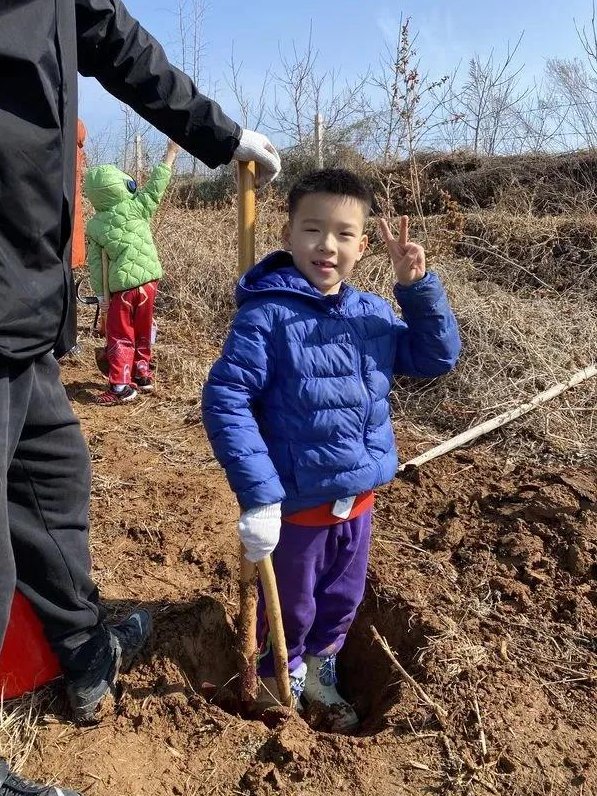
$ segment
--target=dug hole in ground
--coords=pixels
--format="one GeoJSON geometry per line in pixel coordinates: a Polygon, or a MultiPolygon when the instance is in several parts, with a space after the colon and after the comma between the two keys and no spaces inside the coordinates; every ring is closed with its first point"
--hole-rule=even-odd
{"type": "MultiPolygon", "coordinates": [[[[150,609],[155,619],[155,636],[137,666],[122,678],[122,692],[114,710],[96,726],[78,729],[63,718],[59,687],[4,708],[0,740],[17,765],[39,779],[66,782],[91,795],[291,794],[320,796],[331,793],[401,796],[413,794],[579,794],[597,793],[596,608],[597,487],[594,432],[588,422],[596,398],[594,384],[466,448],[436,460],[378,490],[367,593],[338,664],[346,698],[352,699],[363,722],[354,737],[330,734],[323,725],[280,713],[267,723],[243,718],[238,711],[234,624],[238,609],[237,507],[200,425],[197,397],[230,314],[235,255],[229,230],[234,228],[235,208],[195,211],[166,208],[158,220],[157,238],[167,273],[160,298],[156,393],[131,405],[102,409],[91,401],[104,384],[93,359],[97,341],[82,331],[82,355],[63,366],[63,379],[90,446],[94,472],[91,521],[94,574],[110,611],[119,616],[138,604],[150,609]],[[388,651],[374,637],[372,625],[430,702],[397,672],[388,651]],[[215,280],[214,262],[223,265],[215,280]]],[[[551,349],[556,314],[567,308],[566,327],[557,332],[553,350],[562,351],[575,323],[584,324],[583,346],[595,348],[594,328],[573,309],[593,300],[595,284],[581,297],[517,293],[493,280],[475,262],[439,252],[430,259],[447,283],[466,341],[459,372],[432,384],[400,383],[394,392],[395,424],[403,460],[409,458],[471,425],[523,401],[574,370],[583,351],[557,355],[551,349]]],[[[282,216],[274,200],[261,211],[259,249],[271,250],[282,216]]],[[[386,292],[387,262],[375,244],[359,278],[386,292]]],[[[90,321],[81,311],[81,328],[90,321]]]]}

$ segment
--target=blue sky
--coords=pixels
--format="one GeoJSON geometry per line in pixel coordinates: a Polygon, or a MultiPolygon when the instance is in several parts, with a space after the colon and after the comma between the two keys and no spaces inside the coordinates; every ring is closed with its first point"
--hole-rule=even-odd
{"type": "MultiPolygon", "coordinates": [[[[295,43],[299,52],[305,48],[311,24],[320,68],[337,70],[341,79],[350,80],[378,63],[386,43],[392,40],[402,15],[411,18],[412,29],[419,32],[418,49],[425,70],[438,76],[452,70],[461,60],[464,64],[475,52],[485,58],[493,50],[498,57],[524,33],[517,63],[525,66],[525,78],[540,77],[547,57],[571,58],[582,53],[574,25],[575,20],[580,27],[590,24],[591,0],[567,0],[566,4],[547,0],[443,0],[405,0],[398,2],[351,0],[244,0],[205,0],[203,26],[204,51],[202,67],[205,76],[198,87],[218,100],[229,115],[239,119],[237,108],[226,82],[232,47],[237,61],[243,64],[241,79],[248,92],[257,94],[268,69],[280,70],[279,50],[288,51],[295,43]]],[[[172,0],[128,0],[127,7],[163,45],[171,58],[176,61],[178,47],[176,5],[172,0]]],[[[92,135],[121,124],[122,116],[118,104],[93,79],[80,79],[80,113],[92,135]]]]}

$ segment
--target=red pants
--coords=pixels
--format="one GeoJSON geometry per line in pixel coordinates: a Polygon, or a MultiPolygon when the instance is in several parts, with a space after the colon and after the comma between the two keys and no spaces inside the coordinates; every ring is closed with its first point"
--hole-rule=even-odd
{"type": "Polygon", "coordinates": [[[134,378],[148,375],[151,358],[151,335],[154,304],[159,282],[153,281],[136,288],[112,294],[106,321],[106,351],[109,364],[109,380],[111,384],[129,384],[134,378]]]}

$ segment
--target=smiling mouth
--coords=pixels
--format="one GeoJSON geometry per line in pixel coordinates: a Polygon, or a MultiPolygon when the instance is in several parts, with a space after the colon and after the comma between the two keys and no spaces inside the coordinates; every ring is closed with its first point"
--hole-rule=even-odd
{"type": "Polygon", "coordinates": [[[318,268],[321,269],[330,270],[336,268],[335,263],[328,261],[313,261],[313,265],[318,268]]]}

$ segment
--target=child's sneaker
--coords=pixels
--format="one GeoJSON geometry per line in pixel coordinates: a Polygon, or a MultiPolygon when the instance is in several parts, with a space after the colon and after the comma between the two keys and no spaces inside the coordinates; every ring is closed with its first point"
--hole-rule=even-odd
{"type": "Polygon", "coordinates": [[[358,717],[352,706],[340,696],[336,688],[337,682],[335,667],[336,654],[324,657],[306,656],[307,670],[303,695],[307,703],[317,702],[321,703],[329,709],[332,720],[331,729],[335,732],[347,732],[355,728],[359,723],[358,717]]]}
{"type": "Polygon", "coordinates": [[[149,376],[137,376],[135,379],[135,383],[138,389],[146,393],[154,391],[154,384],[152,378],[149,376]]]}
{"type": "MultiPolygon", "coordinates": [[[[275,677],[265,677],[260,679],[261,686],[259,694],[257,698],[256,705],[260,712],[272,707],[281,707],[281,702],[275,677]]],[[[291,707],[299,712],[302,712],[302,706],[300,700],[305,684],[305,680],[307,669],[306,664],[302,663],[299,667],[289,674],[289,680],[292,703],[291,707]]]]}
{"type": "Polygon", "coordinates": [[[111,387],[96,398],[95,401],[98,405],[105,406],[112,406],[133,401],[137,396],[137,391],[130,385],[125,385],[122,390],[118,391],[115,390],[111,387]]]}
{"type": "Polygon", "coordinates": [[[56,786],[45,786],[19,776],[12,772],[5,760],[0,759],[0,796],[79,796],[79,794],[69,789],[63,788],[56,786]]]}
{"type": "Polygon", "coordinates": [[[75,720],[79,722],[91,722],[96,720],[96,712],[103,698],[109,693],[114,697],[118,677],[121,671],[126,672],[145,644],[151,633],[152,623],[150,613],[140,608],[122,622],[109,628],[110,638],[108,650],[104,651],[99,659],[93,660],[87,670],[75,680],[67,681],[66,688],[75,720]]]}

